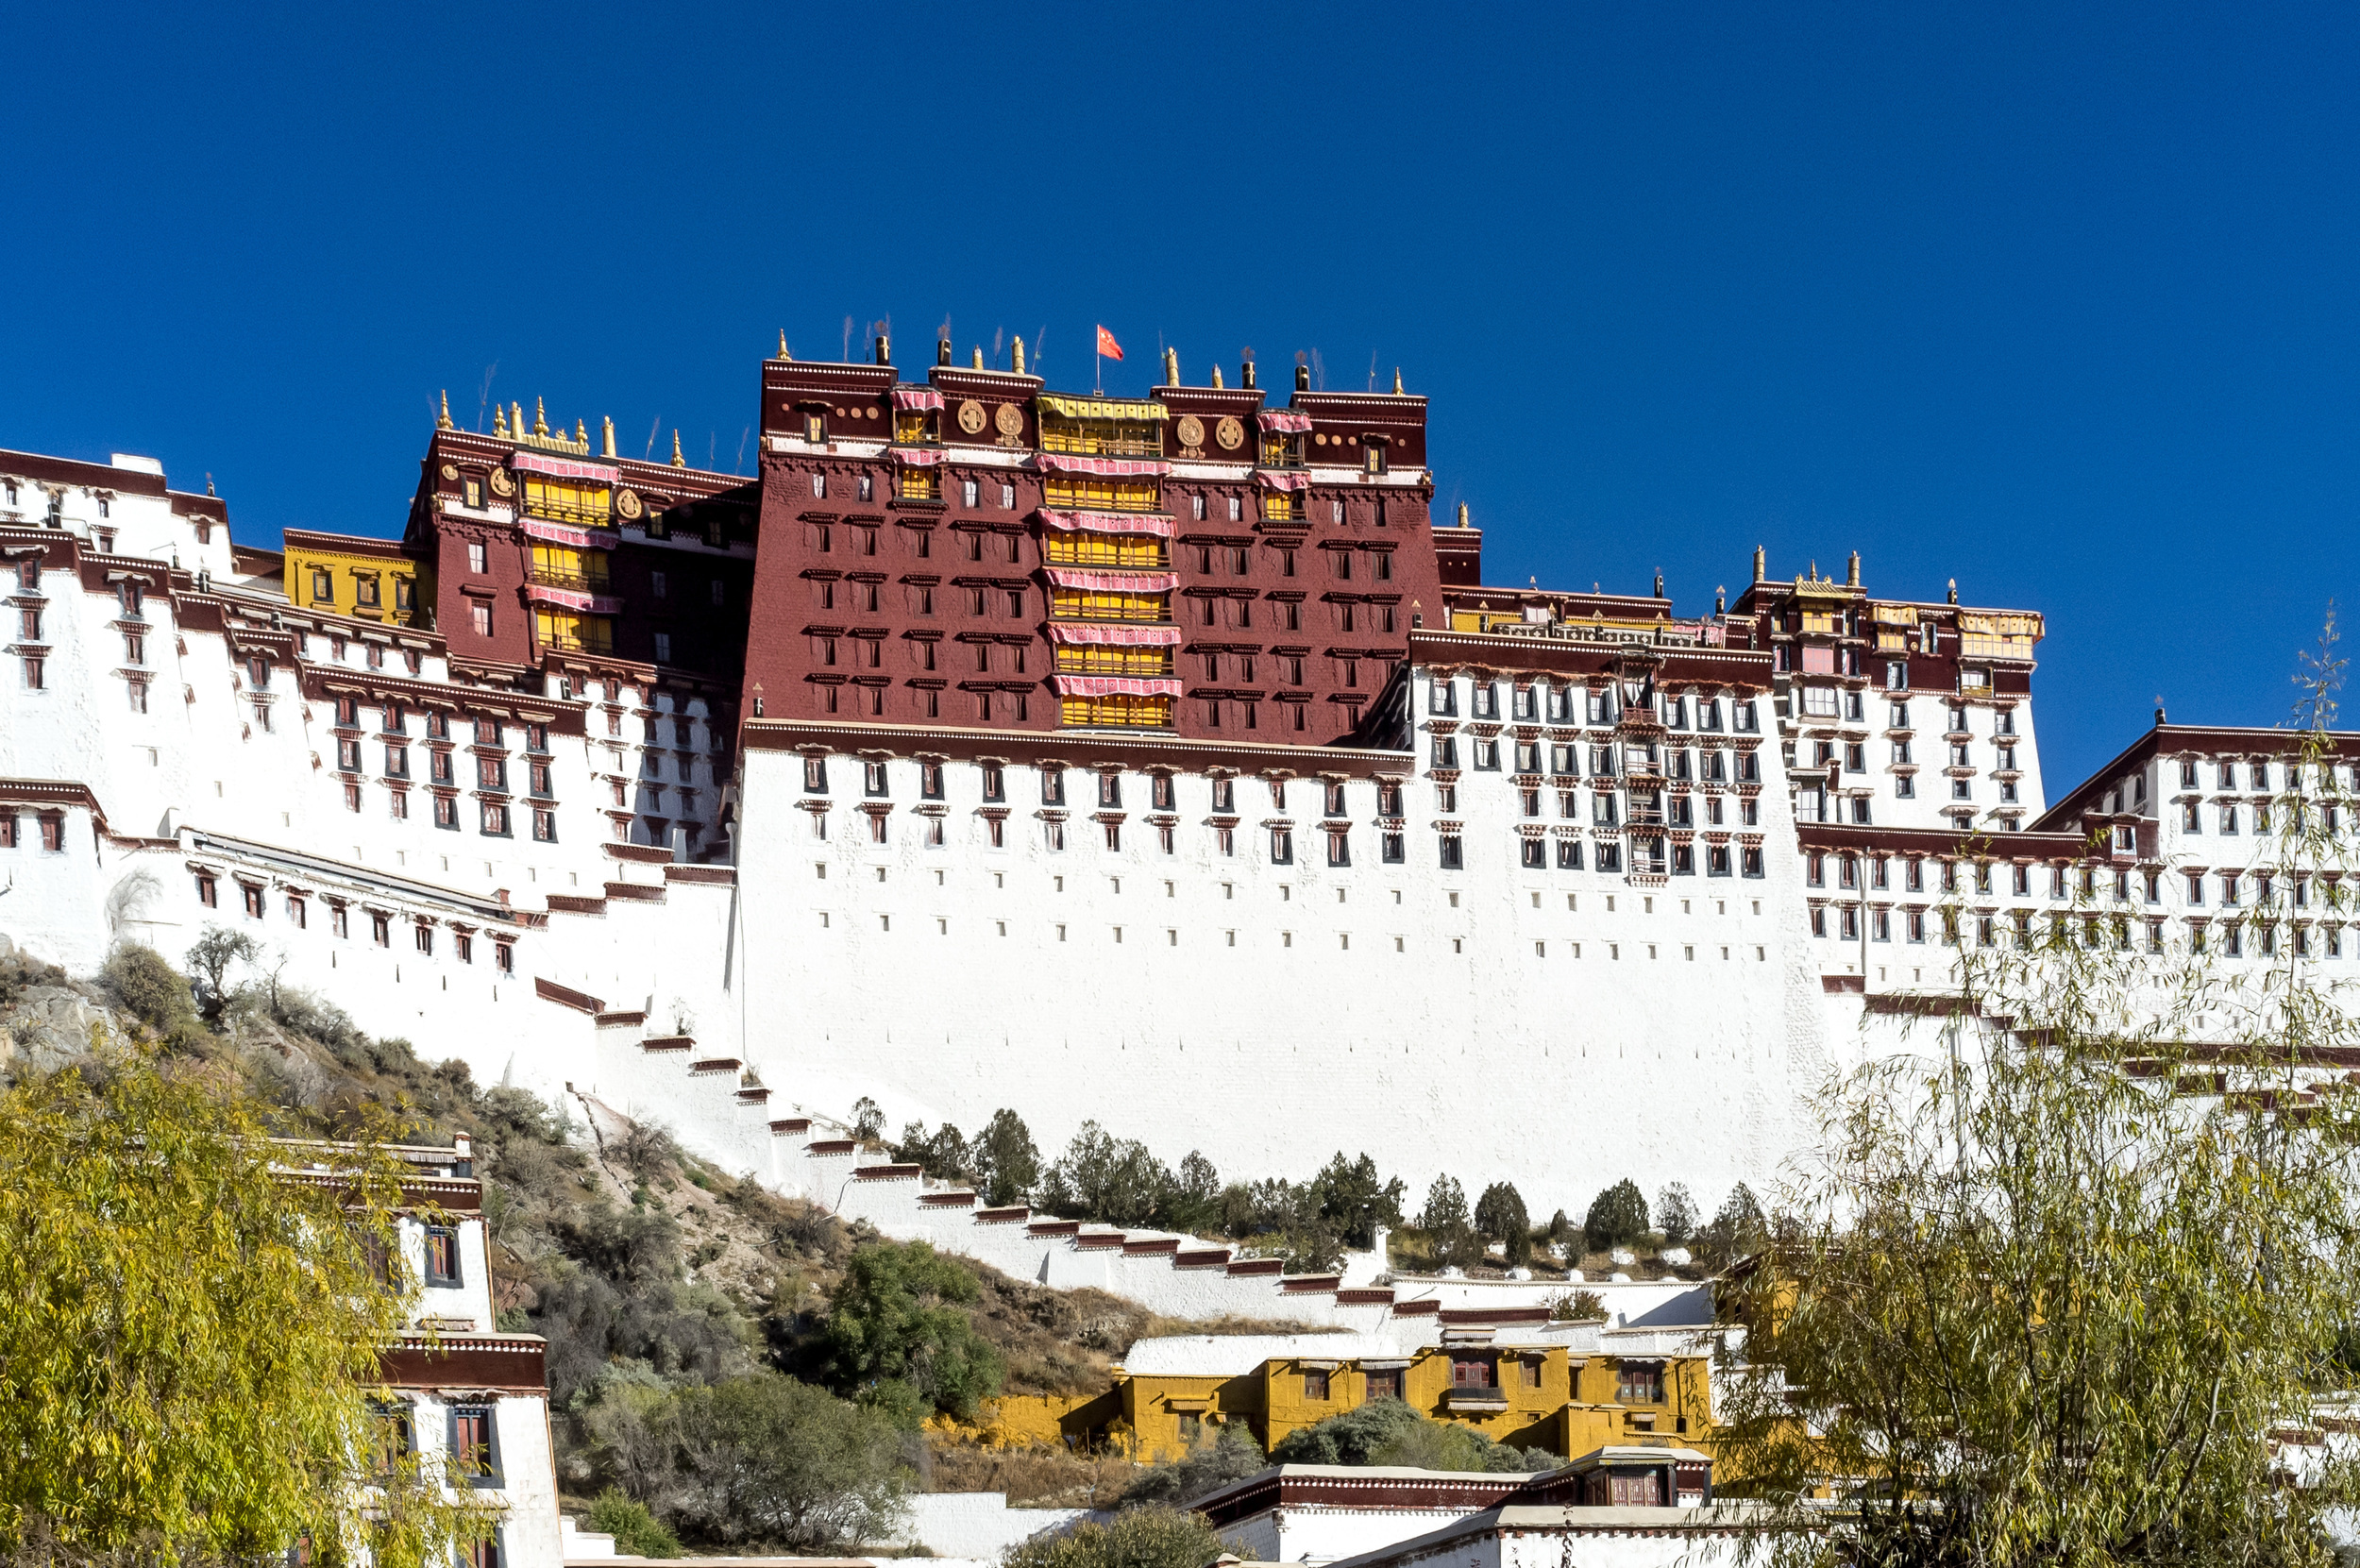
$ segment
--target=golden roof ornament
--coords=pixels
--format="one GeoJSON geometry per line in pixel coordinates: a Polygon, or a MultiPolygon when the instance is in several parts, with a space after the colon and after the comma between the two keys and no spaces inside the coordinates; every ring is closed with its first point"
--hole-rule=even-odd
{"type": "Polygon", "coordinates": [[[1164,367],[1167,386],[1178,387],[1181,383],[1176,350],[1173,346],[1167,346],[1163,351],[1164,367]]]}
{"type": "Polygon", "coordinates": [[[1012,338],[1011,352],[1011,369],[1015,374],[1021,375],[1026,374],[1025,350],[1023,341],[1020,335],[1012,338]]]}
{"type": "Polygon", "coordinates": [[[682,450],[679,433],[677,428],[673,433],[672,446],[671,465],[677,468],[685,468],[685,464],[682,450]]]}
{"type": "Polygon", "coordinates": [[[978,371],[986,369],[984,356],[980,345],[975,345],[972,350],[971,367],[978,371]]]}
{"type": "Polygon", "coordinates": [[[1947,588],[1947,603],[1954,605],[1959,603],[1958,592],[1955,578],[1948,580],[1947,588]]]}
{"type": "Polygon", "coordinates": [[[1224,386],[1223,376],[1221,368],[1217,362],[1212,368],[1211,379],[1211,386],[1215,389],[1222,389],[1224,386]]]}
{"type": "Polygon", "coordinates": [[[532,430],[532,433],[539,436],[546,436],[550,432],[546,417],[543,399],[536,396],[536,412],[532,430]]]}
{"type": "Polygon", "coordinates": [[[614,422],[609,415],[602,420],[603,438],[602,447],[602,457],[612,460],[617,457],[614,422]]]}
{"type": "Polygon", "coordinates": [[[1402,372],[1400,367],[1396,365],[1393,375],[1392,394],[1396,396],[1404,396],[1405,392],[1402,372]]]}
{"type": "Polygon", "coordinates": [[[1469,527],[1470,515],[1469,504],[1463,501],[1458,504],[1457,514],[1457,526],[1462,529],[1469,527]]]}
{"type": "Polygon", "coordinates": [[[780,329],[779,333],[779,346],[776,358],[783,362],[792,361],[784,329],[780,329]]]}
{"type": "Polygon", "coordinates": [[[1847,573],[1847,586],[1859,587],[1861,583],[1861,559],[1859,551],[1855,550],[1850,553],[1847,573]]]}
{"type": "Polygon", "coordinates": [[[496,436],[505,439],[509,433],[507,411],[504,405],[495,409],[496,417],[495,431],[496,436]]]}
{"type": "Polygon", "coordinates": [[[448,412],[447,392],[446,388],[441,395],[441,401],[436,429],[444,430],[456,429],[448,412]]]}
{"type": "Polygon", "coordinates": [[[1766,548],[1758,545],[1754,553],[1753,581],[1758,583],[1766,581],[1766,548]]]}
{"type": "Polygon", "coordinates": [[[521,440],[525,434],[527,429],[522,413],[520,402],[512,401],[510,425],[512,438],[521,440]]]}
{"type": "Polygon", "coordinates": [[[586,452],[588,445],[586,423],[583,419],[578,418],[574,441],[586,452]]]}

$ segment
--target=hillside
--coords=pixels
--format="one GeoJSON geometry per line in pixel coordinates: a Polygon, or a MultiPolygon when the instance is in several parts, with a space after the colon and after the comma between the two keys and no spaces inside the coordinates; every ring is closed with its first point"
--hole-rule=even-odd
{"type": "MultiPolygon", "coordinates": [[[[561,1485],[576,1503],[618,1481],[638,1495],[653,1487],[630,1450],[649,1398],[766,1370],[858,1394],[828,1363],[829,1313],[855,1250],[883,1239],[709,1166],[683,1152],[660,1127],[635,1123],[589,1100],[551,1105],[514,1087],[475,1084],[463,1065],[428,1066],[406,1040],[367,1037],[332,1005],[295,991],[186,979],[138,949],[118,954],[103,974],[83,980],[24,958],[0,939],[0,1079],[66,1066],[107,1045],[150,1039],[189,1071],[252,1092],[290,1136],[353,1136],[375,1110],[394,1113],[405,1138],[439,1144],[464,1133],[475,1141],[500,1328],[545,1335],[561,1485]]],[[[1170,1322],[1103,1290],[1055,1290],[962,1262],[975,1288],[964,1317],[1002,1364],[1003,1393],[1070,1393],[1104,1388],[1109,1365],[1138,1339],[1151,1334],[1269,1331],[1279,1324],[1170,1322]]],[[[1129,1485],[1136,1468],[1117,1458],[992,1451],[932,1431],[902,1434],[900,1452],[923,1487],[1009,1490],[1020,1502],[1104,1500],[1129,1485]]]]}

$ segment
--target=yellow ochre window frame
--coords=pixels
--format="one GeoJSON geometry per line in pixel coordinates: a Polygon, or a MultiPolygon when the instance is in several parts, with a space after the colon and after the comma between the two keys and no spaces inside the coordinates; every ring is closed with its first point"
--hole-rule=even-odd
{"type": "Polygon", "coordinates": [[[1161,509],[1160,486],[1151,481],[1123,480],[1093,475],[1060,475],[1047,476],[1043,482],[1043,505],[1054,509],[1151,513],[1161,509]]]}
{"type": "Polygon", "coordinates": [[[1056,565],[1168,570],[1169,560],[1164,540],[1153,535],[1113,535],[1050,531],[1042,536],[1042,555],[1045,564],[1056,565]]]}
{"type": "Polygon", "coordinates": [[[1167,595],[1134,594],[1058,587],[1051,590],[1051,614],[1054,618],[1163,623],[1171,619],[1167,595]]]}
{"type": "Polygon", "coordinates": [[[1135,728],[1170,728],[1173,699],[1167,697],[1110,695],[1102,697],[1063,697],[1060,700],[1060,724],[1070,726],[1135,728]]]}
{"type": "Polygon", "coordinates": [[[566,481],[529,472],[520,476],[523,481],[523,509],[528,514],[584,526],[605,526],[611,521],[611,493],[606,486],[566,481]]]}
{"type": "Polygon", "coordinates": [[[1055,650],[1054,670],[1058,674],[1111,676],[1137,678],[1172,678],[1174,673],[1174,653],[1171,646],[1136,647],[1095,645],[1059,645],[1055,650]]]}
{"type": "Polygon", "coordinates": [[[540,646],[560,650],[608,654],[614,651],[614,622],[612,616],[585,615],[548,605],[534,605],[533,609],[535,640],[540,646]]]}

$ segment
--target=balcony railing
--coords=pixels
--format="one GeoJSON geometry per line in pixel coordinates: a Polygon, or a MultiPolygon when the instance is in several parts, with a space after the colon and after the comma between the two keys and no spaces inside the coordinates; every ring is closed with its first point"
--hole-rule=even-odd
{"type": "Polygon", "coordinates": [[[559,651],[601,654],[613,654],[612,635],[597,634],[586,636],[560,631],[551,632],[546,640],[546,646],[559,651]]]}
{"type": "Polygon", "coordinates": [[[529,571],[529,581],[541,585],[584,593],[604,595],[609,592],[608,578],[602,573],[595,574],[557,567],[535,565],[529,571]]]}

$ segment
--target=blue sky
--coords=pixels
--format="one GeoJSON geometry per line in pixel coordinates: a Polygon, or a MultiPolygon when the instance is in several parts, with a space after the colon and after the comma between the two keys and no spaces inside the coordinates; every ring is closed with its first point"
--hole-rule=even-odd
{"type": "Polygon", "coordinates": [[[2360,9],[2322,7],[1401,7],[411,8],[26,9],[12,17],[0,445],[103,459],[110,448],[156,454],[184,488],[215,477],[242,537],[274,543],[281,526],[397,531],[437,391],[471,424],[484,390],[667,448],[750,472],[756,362],[784,328],[799,356],[837,357],[846,323],[891,318],[904,363],[922,364],[946,315],[959,346],[1040,333],[1053,384],[1087,385],[1091,326],[1103,320],[1131,351],[1108,388],[1142,390],[1169,341],[1191,379],[1251,345],[1273,375],[1313,351],[1331,388],[1391,378],[1431,396],[1440,501],[1472,504],[1493,582],[1643,589],[1659,565],[1684,612],[1742,582],[1757,543],[1781,576],[1862,550],[1872,591],[2038,608],[2051,617],[2035,697],[2052,794],[2132,738],[2161,696],[2176,720],[2270,724],[2286,715],[2295,657],[2354,580],[2360,312],[2360,9]]]}

